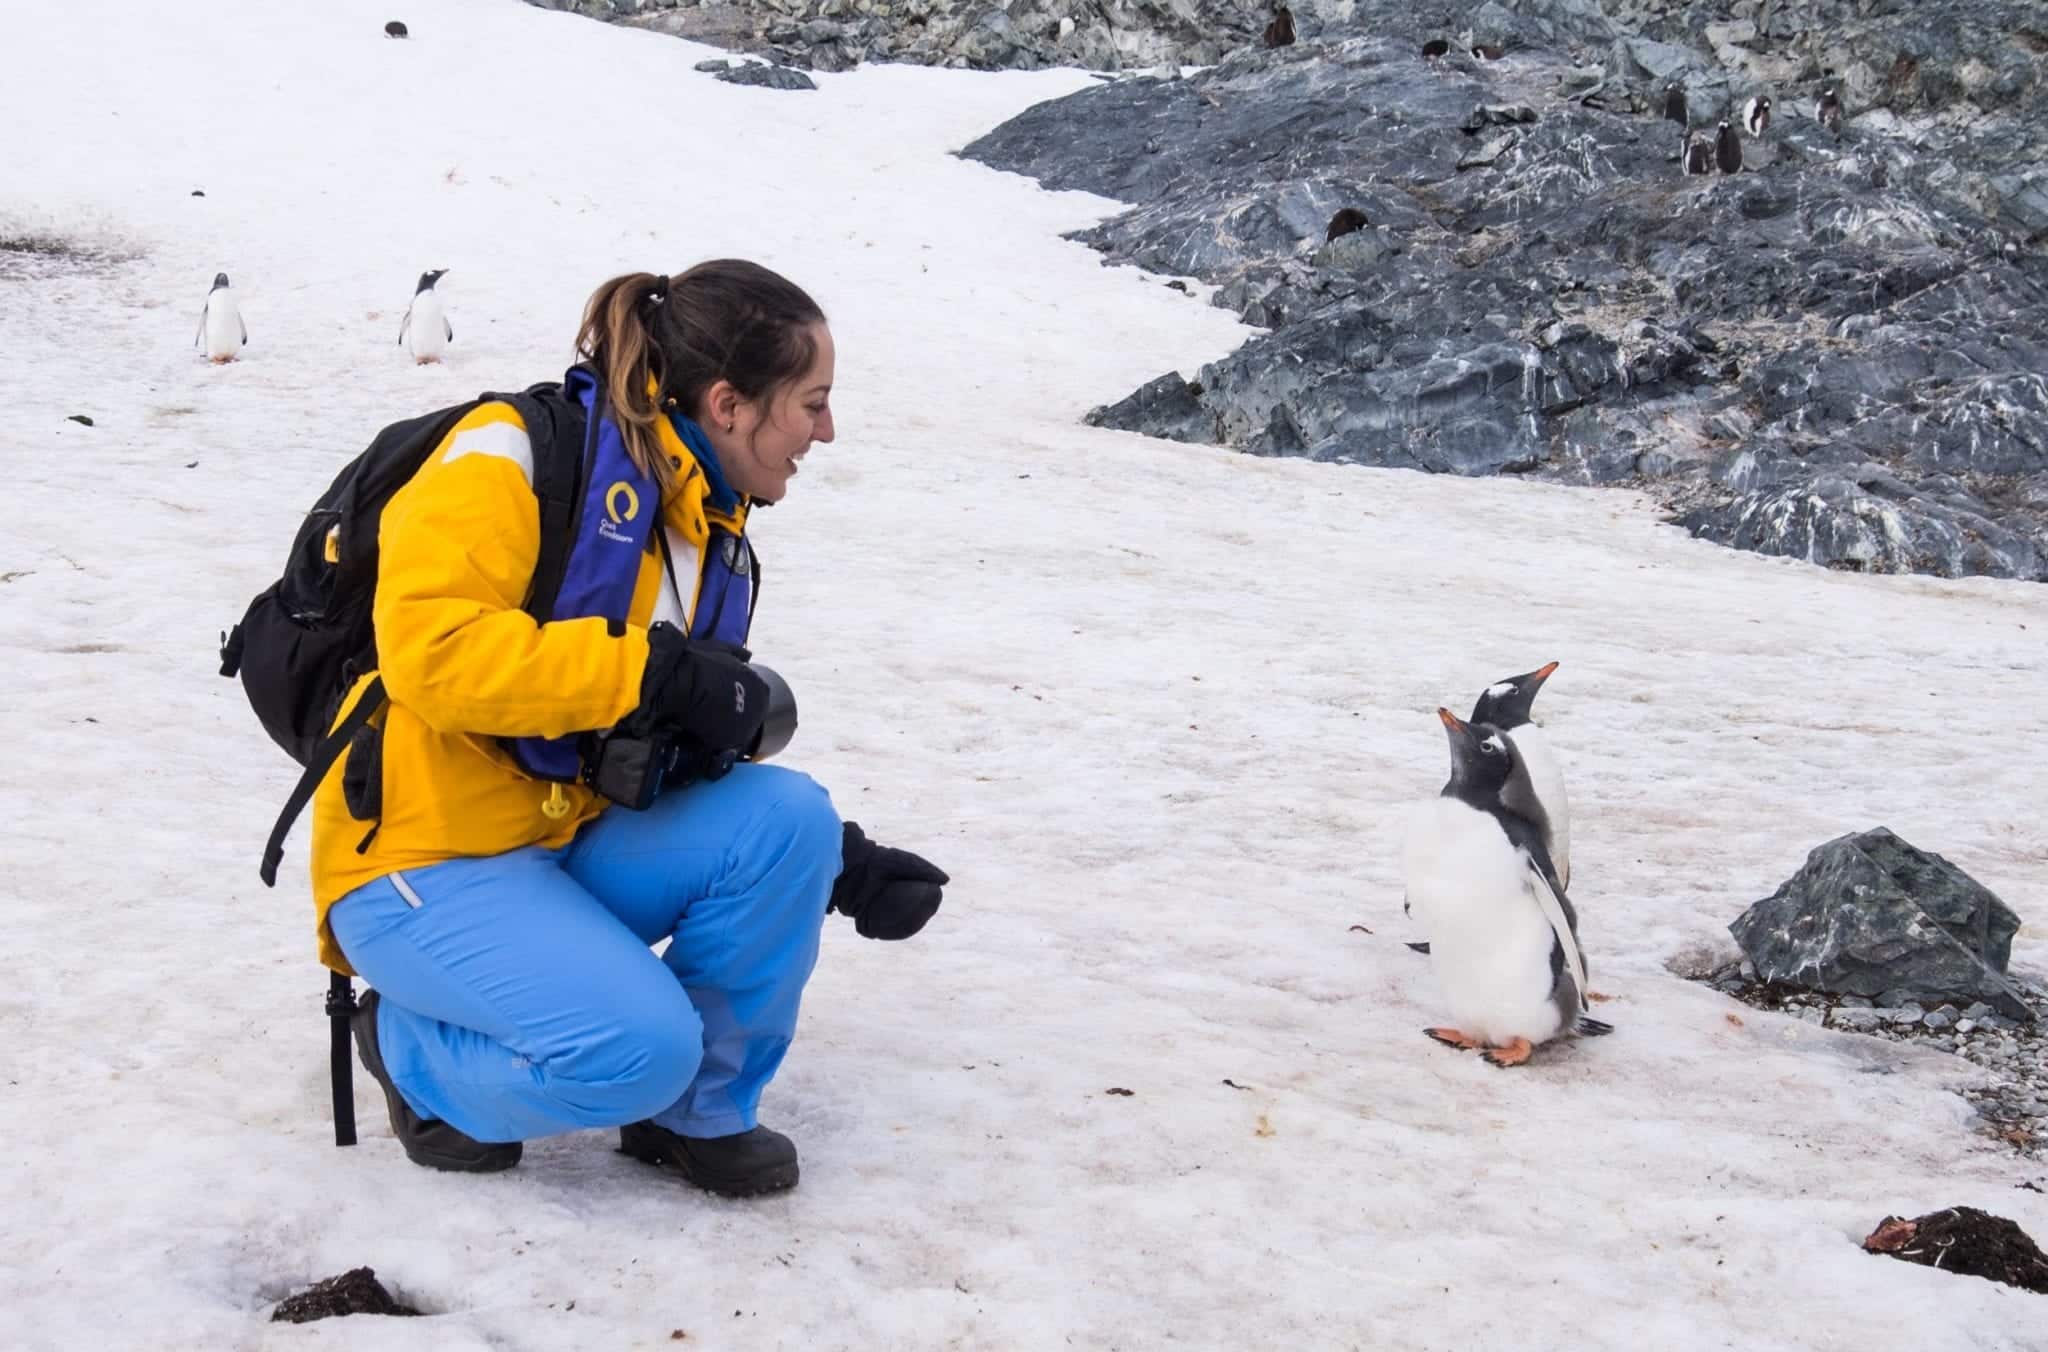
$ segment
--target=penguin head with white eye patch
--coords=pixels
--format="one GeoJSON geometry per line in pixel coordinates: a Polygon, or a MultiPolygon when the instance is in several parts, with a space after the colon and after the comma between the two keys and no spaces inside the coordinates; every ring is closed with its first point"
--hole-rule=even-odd
{"type": "Polygon", "coordinates": [[[1544,683],[1560,664],[1554,661],[1534,671],[1506,678],[1483,691],[1475,705],[1470,722],[1492,724],[1501,728],[1515,728],[1532,721],[1531,709],[1535,698],[1544,683]]]}
{"type": "Polygon", "coordinates": [[[1440,707],[1437,712],[1446,730],[1451,750],[1451,777],[1443,794],[1475,805],[1497,801],[1515,769],[1517,760],[1512,741],[1497,727],[1490,724],[1460,720],[1448,710],[1440,707]]]}

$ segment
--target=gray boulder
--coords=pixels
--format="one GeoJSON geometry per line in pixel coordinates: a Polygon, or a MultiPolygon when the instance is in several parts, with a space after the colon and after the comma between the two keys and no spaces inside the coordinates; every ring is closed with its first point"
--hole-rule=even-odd
{"type": "Polygon", "coordinates": [[[787,67],[755,63],[750,63],[738,67],[717,71],[714,78],[738,85],[787,90],[816,90],[816,83],[804,72],[787,67]]]}
{"type": "Polygon", "coordinates": [[[1869,996],[1907,988],[1954,1002],[1985,1001],[2010,1017],[2031,1021],[2035,1015],[2005,972],[2018,917],[1989,891],[1941,856],[1917,849],[1887,829],[1841,836],[1812,850],[1805,864],[1770,897],[1755,903],[1728,928],[1764,981],[1833,993],[1869,996]]]}

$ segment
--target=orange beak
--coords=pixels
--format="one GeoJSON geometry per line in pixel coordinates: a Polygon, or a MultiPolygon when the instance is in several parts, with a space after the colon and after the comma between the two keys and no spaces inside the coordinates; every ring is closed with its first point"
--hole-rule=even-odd
{"type": "Polygon", "coordinates": [[[1467,724],[1446,708],[1439,707],[1437,711],[1439,717],[1446,728],[1456,732],[1464,732],[1467,728],[1467,724]]]}
{"type": "Polygon", "coordinates": [[[1537,670],[1534,674],[1535,679],[1540,682],[1547,679],[1561,665],[1556,660],[1537,670]]]}

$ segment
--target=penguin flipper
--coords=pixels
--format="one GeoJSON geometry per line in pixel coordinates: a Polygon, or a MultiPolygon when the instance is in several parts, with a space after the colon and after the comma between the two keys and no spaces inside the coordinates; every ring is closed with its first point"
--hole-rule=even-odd
{"type": "Polygon", "coordinates": [[[1550,923],[1556,945],[1561,954],[1564,970],[1569,973],[1575,987],[1575,1002],[1581,1009],[1585,1008],[1585,992],[1588,986],[1583,957],[1577,940],[1575,920],[1553,882],[1554,874],[1546,857],[1541,857],[1541,844],[1535,844],[1533,853],[1526,845],[1522,850],[1525,861],[1525,883],[1550,923]]]}
{"type": "Polygon", "coordinates": [[[239,316],[237,316],[241,337],[240,341],[242,345],[246,346],[248,342],[248,336],[246,326],[246,321],[239,316]]]}
{"type": "Polygon", "coordinates": [[[398,334],[397,343],[402,346],[405,341],[411,317],[411,309],[410,304],[402,319],[401,326],[398,334]]]}
{"type": "Polygon", "coordinates": [[[1424,942],[1408,942],[1405,946],[1418,954],[1427,955],[1431,954],[1431,944],[1425,940],[1424,942]]]}
{"type": "Polygon", "coordinates": [[[1573,1032],[1580,1036],[1604,1036],[1614,1032],[1614,1025],[1585,1016],[1581,1016],[1574,1023],[1573,1032]]]}
{"type": "Polygon", "coordinates": [[[445,337],[446,341],[452,342],[453,338],[452,324],[447,321],[444,316],[444,323],[445,337]]]}

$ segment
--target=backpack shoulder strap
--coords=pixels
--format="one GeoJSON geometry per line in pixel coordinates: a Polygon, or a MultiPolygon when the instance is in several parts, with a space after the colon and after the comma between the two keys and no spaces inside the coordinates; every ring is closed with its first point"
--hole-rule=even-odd
{"type": "Polygon", "coordinates": [[[524,609],[538,622],[545,623],[551,612],[565,572],[586,480],[588,421],[581,408],[563,397],[559,383],[536,384],[520,394],[504,396],[527,426],[533,455],[534,476],[533,487],[540,506],[540,548],[524,609]]]}
{"type": "Polygon", "coordinates": [[[315,793],[319,785],[354,735],[387,702],[383,679],[379,675],[371,681],[347,716],[317,744],[308,758],[306,767],[280,814],[266,845],[259,873],[266,886],[274,887],[278,868],[283,856],[283,845],[291,826],[315,793]]]}

